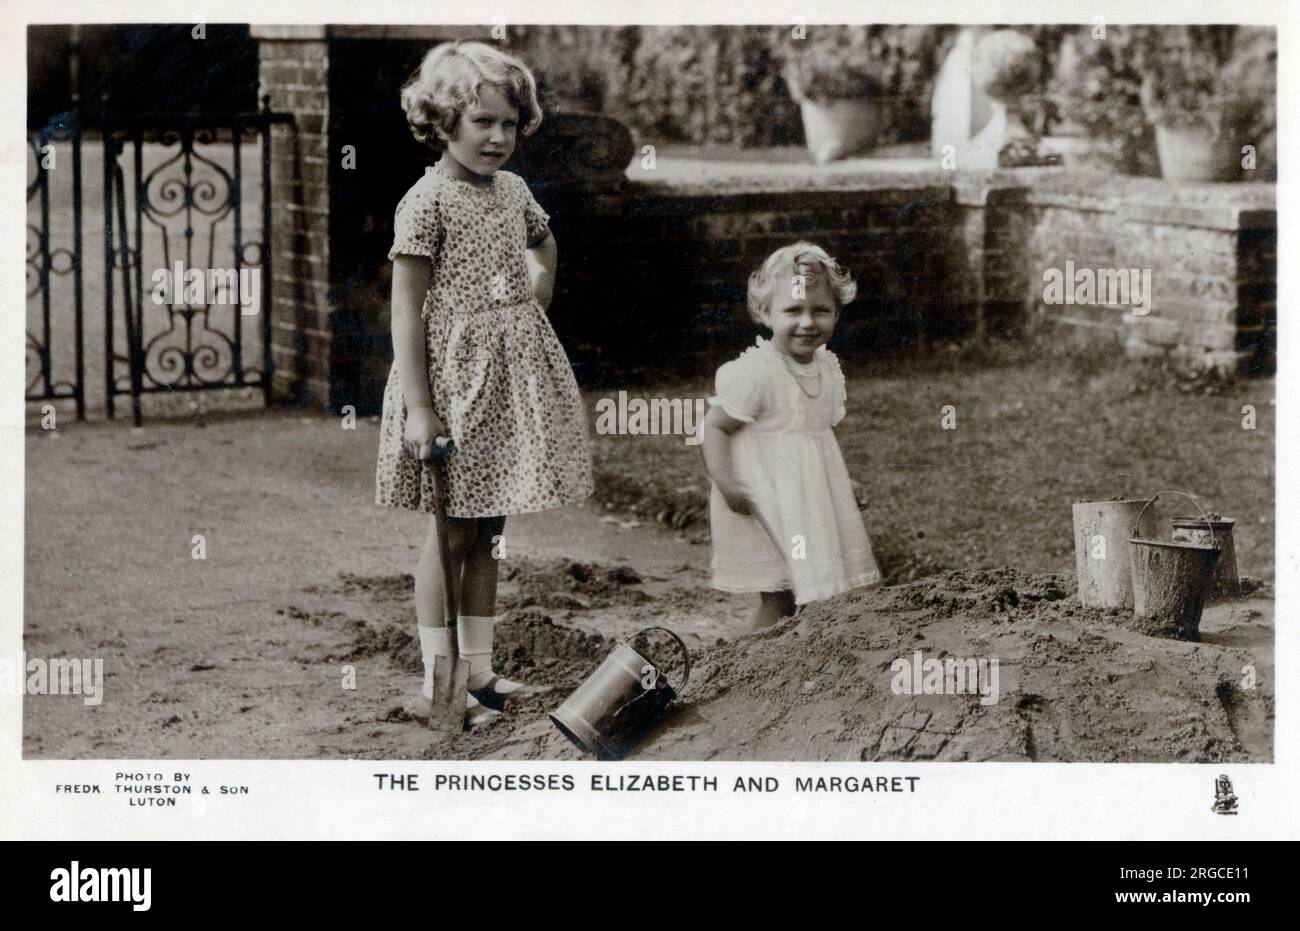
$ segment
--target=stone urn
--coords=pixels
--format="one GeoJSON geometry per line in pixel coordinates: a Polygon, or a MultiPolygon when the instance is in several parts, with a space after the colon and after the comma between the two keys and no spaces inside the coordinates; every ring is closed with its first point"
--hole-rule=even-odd
{"type": "Polygon", "coordinates": [[[1140,92],[1144,114],[1154,127],[1157,152],[1163,177],[1167,179],[1194,181],[1231,181],[1240,174],[1240,147],[1237,130],[1244,119],[1242,108],[1227,102],[1213,101],[1197,111],[1174,107],[1157,89],[1150,75],[1144,80],[1140,92]]]}
{"type": "Polygon", "coordinates": [[[974,84],[989,100],[991,115],[987,124],[972,140],[967,158],[963,160],[965,167],[978,168],[997,168],[999,152],[1009,143],[1019,140],[1036,141],[1035,136],[1025,124],[1021,108],[1023,98],[1039,90],[1040,52],[1030,37],[1016,30],[1002,29],[987,33],[978,39],[973,49],[971,71],[974,84]]]}
{"type": "Polygon", "coordinates": [[[1196,181],[1231,181],[1239,174],[1238,151],[1231,139],[1224,137],[1205,124],[1189,123],[1185,124],[1165,123],[1155,125],[1155,139],[1162,175],[1165,179],[1196,181]]]}
{"type": "Polygon", "coordinates": [[[870,150],[882,129],[883,115],[879,101],[872,97],[820,101],[804,98],[799,101],[807,147],[816,163],[822,164],[870,150]]]}
{"type": "Polygon", "coordinates": [[[973,50],[979,38],[989,30],[985,27],[963,27],[947,53],[937,74],[931,99],[931,155],[936,158],[943,158],[950,150],[955,153],[968,151],[970,140],[987,125],[992,115],[992,103],[986,94],[976,86],[971,77],[973,50]]]}
{"type": "Polygon", "coordinates": [[[863,75],[831,75],[823,65],[801,62],[789,64],[783,71],[783,77],[794,99],[799,103],[807,147],[815,163],[822,164],[865,152],[873,147],[884,126],[885,112],[878,95],[878,88],[863,75]]]}

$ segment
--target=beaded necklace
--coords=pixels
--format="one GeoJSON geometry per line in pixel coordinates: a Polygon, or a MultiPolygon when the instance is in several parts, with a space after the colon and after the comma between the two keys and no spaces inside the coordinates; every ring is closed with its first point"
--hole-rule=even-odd
{"type": "Polygon", "coordinates": [[[788,372],[793,376],[796,383],[805,396],[812,398],[820,397],[821,389],[820,372],[816,358],[807,363],[799,363],[786,354],[781,353],[782,360],[788,372]],[[818,377],[818,386],[816,392],[810,392],[804,387],[803,379],[818,377]]]}

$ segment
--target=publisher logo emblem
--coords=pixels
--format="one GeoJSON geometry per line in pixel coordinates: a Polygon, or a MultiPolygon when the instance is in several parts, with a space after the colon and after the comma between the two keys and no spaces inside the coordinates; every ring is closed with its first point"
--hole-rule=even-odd
{"type": "Polygon", "coordinates": [[[1215,790],[1215,800],[1211,810],[1222,815],[1237,815],[1238,801],[1233,791],[1232,783],[1227,775],[1223,774],[1216,779],[1215,790]]]}

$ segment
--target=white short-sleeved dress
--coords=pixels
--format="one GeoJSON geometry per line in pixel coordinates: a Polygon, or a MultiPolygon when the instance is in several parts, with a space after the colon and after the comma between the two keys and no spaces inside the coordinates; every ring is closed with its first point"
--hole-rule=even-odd
{"type": "MultiPolygon", "coordinates": [[[[548,218],[518,174],[498,170],[484,186],[454,179],[440,165],[431,167],[398,203],[390,261],[398,254],[422,256],[432,261],[432,273],[423,308],[432,403],[458,448],[446,461],[447,514],[464,518],[529,513],[578,502],[592,493],[592,472],[585,412],[568,359],[530,286],[525,251],[546,239],[548,218]]],[[[433,513],[432,480],[425,464],[409,456],[402,446],[407,413],[395,361],[384,393],[376,476],[376,504],[433,513]]]]}
{"type": "Polygon", "coordinates": [[[861,586],[880,584],[881,577],[853,492],[851,480],[832,428],[845,416],[846,384],[836,356],[820,346],[813,357],[821,377],[817,397],[809,397],[787,367],[780,352],[770,341],[759,338],[757,345],[717,370],[715,395],[708,400],[745,425],[732,434],[734,468],[777,537],[786,547],[784,558],[754,517],[733,512],[715,485],[711,488],[712,586],[727,592],[793,591],[797,605],[819,600],[861,586]]]}

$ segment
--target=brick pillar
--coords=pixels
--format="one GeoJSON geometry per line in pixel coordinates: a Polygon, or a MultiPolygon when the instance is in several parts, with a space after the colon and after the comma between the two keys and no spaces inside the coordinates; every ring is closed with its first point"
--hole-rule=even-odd
{"type": "Polygon", "coordinates": [[[295,125],[274,127],[272,180],[273,194],[270,239],[273,248],[272,315],[273,396],[279,400],[331,408],[331,316],[329,228],[330,194],[328,164],[329,50],[325,26],[277,26],[253,25],[249,31],[259,44],[260,95],[269,96],[271,110],[292,113],[295,125]]]}
{"type": "Polygon", "coordinates": [[[948,237],[949,302],[965,301],[973,321],[973,335],[977,338],[1021,332],[1034,323],[1028,309],[1032,303],[1027,250],[1028,222],[1023,184],[1013,179],[992,179],[983,175],[962,175],[953,178],[953,200],[956,207],[957,228],[948,237]]]}
{"type": "Polygon", "coordinates": [[[1073,181],[1062,175],[1058,184],[1025,189],[1030,211],[1027,252],[1031,283],[1048,268],[1063,269],[1072,261],[1076,270],[1133,271],[1150,274],[1149,306],[1139,314],[1127,304],[1105,304],[1100,296],[1101,278],[1096,279],[1097,301],[1087,304],[1046,306],[1039,284],[1035,282],[1036,302],[1044,318],[1062,324],[1088,340],[1117,340],[1128,354],[1138,357],[1167,356],[1189,366],[1252,373],[1270,371],[1275,364],[1276,318],[1276,217],[1272,188],[1258,184],[1225,185],[1188,194],[1186,186],[1157,179],[1115,178],[1110,188],[1090,189],[1087,177],[1073,181]]]}
{"type": "Polygon", "coordinates": [[[1245,354],[1238,364],[1240,369],[1247,372],[1264,374],[1276,372],[1277,324],[1277,210],[1239,211],[1238,220],[1236,283],[1238,302],[1238,335],[1235,348],[1245,354]]]}
{"type": "MultiPolygon", "coordinates": [[[[457,38],[482,38],[482,27],[432,26],[251,26],[251,36],[258,41],[261,91],[275,111],[292,113],[296,124],[274,136],[272,241],[275,254],[272,288],[272,353],[276,368],[273,385],[276,398],[337,410],[352,404],[360,414],[378,412],[391,360],[389,324],[389,264],[385,257],[392,240],[393,212],[402,194],[418,179],[434,154],[412,140],[398,105],[398,90],[432,44],[457,38]],[[353,146],[354,162],[343,166],[343,146],[353,146]]],[[[580,232],[589,235],[594,214],[606,233],[622,210],[623,173],[635,150],[629,130],[607,116],[549,113],[539,133],[524,144],[508,167],[534,183],[534,194],[551,214],[562,252],[554,320],[592,300],[591,288],[573,288],[575,246],[580,232]]]]}
{"type": "Polygon", "coordinates": [[[991,335],[1011,335],[1032,329],[1036,322],[1028,311],[1033,301],[1034,280],[1029,275],[1028,248],[1029,223],[1023,187],[1006,186],[988,190],[983,218],[985,224],[981,324],[984,331],[991,335]]]}
{"type": "Polygon", "coordinates": [[[1276,317],[1276,210],[1226,205],[1127,205],[1119,211],[1123,221],[1126,261],[1134,266],[1154,268],[1152,310],[1147,316],[1124,319],[1129,329],[1126,346],[1132,353],[1144,355],[1167,351],[1193,365],[1232,371],[1255,372],[1270,371],[1275,363],[1276,317]]]}

